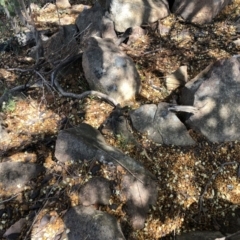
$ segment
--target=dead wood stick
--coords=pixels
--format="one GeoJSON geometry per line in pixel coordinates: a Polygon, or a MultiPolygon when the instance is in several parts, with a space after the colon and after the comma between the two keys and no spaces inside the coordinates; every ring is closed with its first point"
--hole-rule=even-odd
{"type": "Polygon", "coordinates": [[[173,105],[169,107],[168,108],[169,111],[182,112],[195,113],[199,110],[197,108],[192,106],[178,105],[173,105]]]}
{"type": "Polygon", "coordinates": [[[8,199],[6,199],[0,202],[0,204],[8,202],[17,197],[20,193],[18,193],[8,199]]]}

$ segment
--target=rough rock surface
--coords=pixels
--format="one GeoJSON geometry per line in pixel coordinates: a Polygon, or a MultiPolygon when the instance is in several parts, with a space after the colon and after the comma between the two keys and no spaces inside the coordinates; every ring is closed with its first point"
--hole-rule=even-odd
{"type": "Polygon", "coordinates": [[[202,1],[196,0],[175,0],[172,8],[171,11],[177,15],[180,15],[184,20],[192,22],[198,24],[203,24],[211,22],[214,17],[228,4],[231,3],[231,0],[200,0],[202,1]]]}
{"type": "Polygon", "coordinates": [[[208,67],[206,69],[185,85],[185,87],[182,91],[182,96],[180,100],[181,104],[188,105],[192,105],[198,109],[196,113],[191,115],[186,122],[193,129],[200,132],[212,142],[222,142],[240,140],[240,105],[239,101],[240,93],[240,56],[235,56],[228,59],[219,60],[208,67]]]}
{"type": "Polygon", "coordinates": [[[111,163],[125,170],[126,174],[121,183],[123,190],[120,197],[127,200],[126,209],[127,214],[129,214],[132,226],[136,229],[144,227],[145,219],[150,205],[155,203],[157,195],[156,183],[152,174],[139,163],[133,159],[125,155],[117,149],[107,144],[99,131],[86,124],[80,124],[78,127],[61,131],[58,136],[56,144],[55,156],[59,161],[64,162],[68,160],[91,160],[93,159],[106,162],[111,163]]]}
{"type": "Polygon", "coordinates": [[[58,8],[63,9],[70,8],[71,7],[71,3],[70,5],[69,0],[56,0],[56,4],[58,8]]]}
{"type": "Polygon", "coordinates": [[[240,239],[240,231],[239,233],[240,225],[240,209],[238,208],[235,209],[235,210],[230,213],[227,213],[226,215],[226,219],[228,219],[229,223],[229,224],[227,227],[224,223],[220,223],[221,229],[224,233],[233,234],[237,232],[239,232],[238,236],[236,236],[236,239],[232,237],[231,236],[231,240],[235,240],[240,239]]]}
{"type": "Polygon", "coordinates": [[[158,107],[154,104],[147,104],[143,105],[139,108],[133,111],[130,115],[134,128],[138,131],[142,133],[147,134],[148,138],[154,141],[154,142],[169,145],[187,146],[195,144],[194,140],[190,136],[185,126],[181,122],[175,114],[167,109],[172,105],[164,102],[158,104],[158,107]]]}
{"type": "Polygon", "coordinates": [[[144,228],[145,220],[146,219],[149,208],[150,205],[154,205],[157,199],[157,195],[156,194],[157,190],[157,186],[156,182],[148,182],[148,180],[143,178],[145,177],[143,176],[137,176],[145,183],[142,183],[138,181],[133,177],[129,175],[125,175],[123,178],[121,183],[122,189],[121,197],[125,199],[126,199],[125,210],[129,217],[133,229],[140,229],[144,228]]]}
{"type": "Polygon", "coordinates": [[[124,104],[130,100],[135,98],[135,95],[139,93],[141,86],[140,76],[137,71],[133,60],[120,50],[114,43],[111,39],[102,39],[98,37],[92,37],[88,39],[86,48],[83,53],[82,64],[85,76],[92,90],[96,90],[104,93],[108,95],[112,98],[116,100],[120,104],[124,104]]]}
{"type": "Polygon", "coordinates": [[[88,9],[87,8],[83,10],[83,12],[79,14],[78,18],[76,20],[76,25],[78,28],[80,34],[79,39],[83,42],[89,38],[90,37],[96,37],[109,38],[113,40],[115,42],[117,42],[117,36],[114,27],[114,23],[110,18],[109,13],[104,11],[100,4],[96,3],[95,4],[92,8],[88,9]]]}
{"type": "Polygon", "coordinates": [[[75,34],[77,33],[77,29],[75,25],[73,24],[69,24],[71,25],[66,25],[60,28],[58,32],[51,36],[47,41],[43,42],[44,51],[44,55],[49,62],[53,63],[57,61],[57,60],[61,60],[72,55],[75,55],[78,51],[78,47],[79,49],[77,42],[75,38],[75,34]]]}
{"type": "Polygon", "coordinates": [[[14,193],[18,192],[25,187],[25,184],[31,179],[37,177],[37,175],[41,173],[44,169],[45,168],[40,165],[31,163],[17,162],[1,162],[0,165],[0,185],[2,190],[12,191],[10,192],[14,193]]]}
{"type": "Polygon", "coordinates": [[[111,18],[114,22],[115,26],[115,30],[119,32],[124,32],[127,28],[137,26],[141,26],[142,23],[152,23],[169,15],[169,11],[168,2],[165,0],[156,0],[158,1],[148,0],[143,1],[141,0],[135,0],[131,1],[127,0],[113,0],[109,1],[105,0],[101,0],[100,2],[102,6],[110,12],[111,18]]]}
{"type": "Polygon", "coordinates": [[[112,240],[114,239],[121,240],[125,239],[120,226],[115,217],[111,215],[101,211],[95,210],[91,207],[79,206],[72,208],[65,214],[64,218],[64,222],[66,227],[69,231],[67,234],[67,239],[72,240],[86,239],[93,240],[112,240]]]}
{"type": "Polygon", "coordinates": [[[96,36],[101,37],[102,25],[102,17],[104,16],[104,12],[100,5],[101,4],[96,3],[92,8],[88,9],[87,8],[85,9],[81,12],[76,20],[76,24],[78,28],[80,35],[80,39],[83,40],[88,38],[92,36],[96,36]]]}
{"type": "Polygon", "coordinates": [[[112,39],[116,44],[117,42],[117,35],[114,29],[114,22],[109,18],[108,14],[104,14],[106,15],[102,17],[102,22],[101,33],[101,37],[104,38],[108,38],[112,39]]]}
{"type": "Polygon", "coordinates": [[[238,18],[234,25],[236,26],[236,32],[239,33],[240,33],[240,18],[238,18]]]}
{"type": "Polygon", "coordinates": [[[240,38],[239,38],[236,40],[232,42],[238,47],[240,47],[240,38]]]}
{"type": "Polygon", "coordinates": [[[114,135],[116,138],[121,139],[124,143],[133,145],[138,146],[140,145],[135,138],[132,132],[131,131],[131,127],[128,121],[124,115],[124,114],[125,113],[117,108],[116,109],[112,111],[112,112],[106,121],[100,126],[100,130],[103,135],[107,135],[110,136],[114,135]]]}
{"type": "Polygon", "coordinates": [[[7,239],[19,239],[20,237],[21,232],[24,227],[26,223],[27,222],[25,218],[22,218],[20,219],[16,222],[8,229],[7,230],[4,234],[3,237],[7,239]]]}
{"type": "Polygon", "coordinates": [[[46,213],[44,214],[39,214],[35,219],[32,227],[31,236],[31,240],[38,240],[43,239],[43,235],[44,236],[49,240],[54,240],[67,239],[67,237],[66,232],[64,228],[64,224],[62,219],[56,212],[52,212],[51,214],[45,212],[48,212],[46,208],[42,208],[42,213],[46,213]],[[53,227],[54,225],[58,227],[53,227]]]}
{"type": "Polygon", "coordinates": [[[5,141],[3,140],[8,138],[8,134],[4,127],[1,125],[0,126],[0,135],[1,141],[5,141]]]}
{"type": "Polygon", "coordinates": [[[92,177],[87,183],[82,186],[79,193],[80,199],[81,205],[82,203],[85,207],[86,206],[97,204],[108,205],[111,196],[110,183],[108,180],[102,177],[92,177]]]}
{"type": "Polygon", "coordinates": [[[178,87],[183,86],[184,86],[188,79],[187,68],[187,66],[180,66],[176,71],[166,76],[166,83],[165,83],[168,90],[176,90],[178,87]]]}
{"type": "Polygon", "coordinates": [[[122,153],[121,151],[116,148],[109,145],[105,142],[104,138],[99,131],[95,129],[91,126],[87,124],[82,123],[74,128],[69,129],[60,131],[57,138],[55,152],[55,157],[61,162],[66,162],[71,160],[75,161],[84,160],[92,160],[94,159],[99,160],[101,159],[107,162],[113,162],[117,165],[118,164],[125,167],[132,172],[137,176],[137,174],[143,174],[147,177],[153,177],[153,175],[147,170],[138,162],[122,153]]]}
{"type": "Polygon", "coordinates": [[[4,128],[3,120],[4,119],[2,119],[4,115],[0,113],[0,145],[1,143],[2,142],[7,141],[9,138],[8,133],[5,127],[4,128]]]}
{"type": "Polygon", "coordinates": [[[130,36],[129,37],[127,41],[127,45],[130,45],[138,40],[142,37],[148,32],[142,28],[138,26],[135,26],[131,28],[131,32],[132,31],[130,36]]]}
{"type": "Polygon", "coordinates": [[[222,232],[219,232],[215,231],[217,232],[203,231],[196,231],[194,232],[184,233],[181,235],[176,237],[177,240],[217,240],[215,239],[220,238],[225,237],[220,233],[222,232]]]}

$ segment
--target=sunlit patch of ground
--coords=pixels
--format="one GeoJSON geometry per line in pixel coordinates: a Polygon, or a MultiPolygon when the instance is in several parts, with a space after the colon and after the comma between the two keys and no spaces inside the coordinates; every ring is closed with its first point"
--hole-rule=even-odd
{"type": "Polygon", "coordinates": [[[5,149],[14,149],[24,149],[26,145],[32,144],[42,140],[47,136],[53,136],[57,133],[58,129],[58,123],[60,119],[58,114],[48,109],[44,102],[37,102],[31,98],[19,99],[14,97],[7,102],[4,102],[3,105],[5,109],[3,113],[4,117],[4,121],[5,129],[8,133],[7,139],[1,139],[1,150],[3,153],[5,149]]]}

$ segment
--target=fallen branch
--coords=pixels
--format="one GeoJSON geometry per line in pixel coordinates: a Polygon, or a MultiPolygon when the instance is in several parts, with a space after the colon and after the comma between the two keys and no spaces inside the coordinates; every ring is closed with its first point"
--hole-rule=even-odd
{"type": "Polygon", "coordinates": [[[43,82],[44,83],[46,84],[47,88],[51,91],[52,91],[51,87],[48,81],[44,78],[40,72],[36,71],[34,71],[41,79],[43,82]]]}
{"type": "Polygon", "coordinates": [[[195,113],[199,110],[197,108],[192,106],[177,105],[173,105],[169,107],[168,108],[169,111],[182,112],[195,113]]]}
{"type": "Polygon", "coordinates": [[[17,197],[20,193],[18,193],[16,194],[10,198],[2,201],[1,200],[0,204],[8,202],[17,197]]]}

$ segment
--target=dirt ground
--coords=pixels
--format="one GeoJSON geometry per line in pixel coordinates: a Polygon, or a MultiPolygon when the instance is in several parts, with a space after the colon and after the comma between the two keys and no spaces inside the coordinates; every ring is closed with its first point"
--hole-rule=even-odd
{"type": "MultiPolygon", "coordinates": [[[[196,230],[211,230],[220,231],[224,233],[237,231],[233,227],[235,220],[240,217],[240,175],[239,171],[240,157],[240,142],[216,143],[209,142],[203,137],[190,130],[190,134],[197,142],[196,146],[185,148],[155,144],[142,135],[133,133],[137,140],[147,152],[148,157],[140,152],[136,146],[127,144],[122,137],[115,138],[110,135],[106,135],[107,142],[119,148],[126,154],[139,161],[156,176],[158,183],[158,199],[156,205],[151,207],[144,229],[135,232],[129,227],[127,217],[121,209],[121,203],[115,210],[108,206],[102,208],[117,217],[124,227],[127,239],[139,240],[156,239],[173,239],[179,233],[196,230]]],[[[23,192],[15,196],[10,192],[0,192],[0,236],[12,225],[21,218],[27,218],[28,222],[21,232],[21,239],[30,239],[34,216],[40,217],[46,211],[53,215],[60,216],[70,207],[78,204],[78,197],[73,190],[74,185],[85,182],[92,176],[88,171],[89,167],[86,163],[82,169],[75,169],[74,163],[67,169],[60,166],[54,157],[54,150],[56,137],[59,130],[75,126],[80,123],[85,122],[97,128],[104,122],[114,108],[110,105],[96,98],[86,98],[82,100],[61,97],[55,90],[49,87],[51,66],[41,68],[44,73],[45,81],[41,82],[41,87],[14,96],[8,101],[0,115],[11,138],[0,150],[0,161],[20,161],[26,153],[31,155],[31,162],[39,163],[45,166],[51,178],[47,180],[47,184],[43,186],[42,182],[46,180],[46,175],[38,177],[34,184],[30,183],[23,192]],[[34,191],[38,191],[37,197],[32,197],[34,191]],[[42,118],[38,121],[40,114],[42,118]]],[[[240,37],[236,32],[234,25],[240,14],[240,0],[235,0],[210,24],[202,26],[194,26],[183,22],[179,19],[172,15],[161,21],[163,25],[172,27],[170,33],[163,37],[151,26],[143,26],[146,30],[146,35],[130,45],[124,45],[120,46],[134,61],[140,74],[142,82],[142,90],[136,101],[131,103],[128,109],[134,109],[145,103],[158,103],[162,101],[177,102],[179,90],[171,91],[167,89],[165,80],[167,75],[182,66],[187,66],[188,70],[189,80],[214,61],[240,53],[240,49],[233,44],[234,40],[240,37]],[[182,31],[188,32],[187,37],[182,37],[182,31]]],[[[39,82],[39,76],[32,71],[9,70],[9,68],[30,69],[34,67],[34,62],[28,55],[29,47],[22,47],[9,52],[0,52],[0,96],[8,89],[30,82],[39,82]]],[[[80,63],[76,63],[61,80],[61,86],[69,91],[80,93],[88,89],[80,63]]],[[[60,14],[54,11],[36,17],[35,21],[39,28],[52,26],[62,18],[67,17],[69,22],[73,21],[78,14],[72,12],[64,11],[60,14]],[[52,25],[48,23],[51,19],[52,25]]],[[[1,42],[5,41],[10,35],[5,17],[1,15],[1,20],[6,22],[2,31],[1,42]]],[[[59,220],[56,224],[55,229],[63,223],[59,220]]]]}

